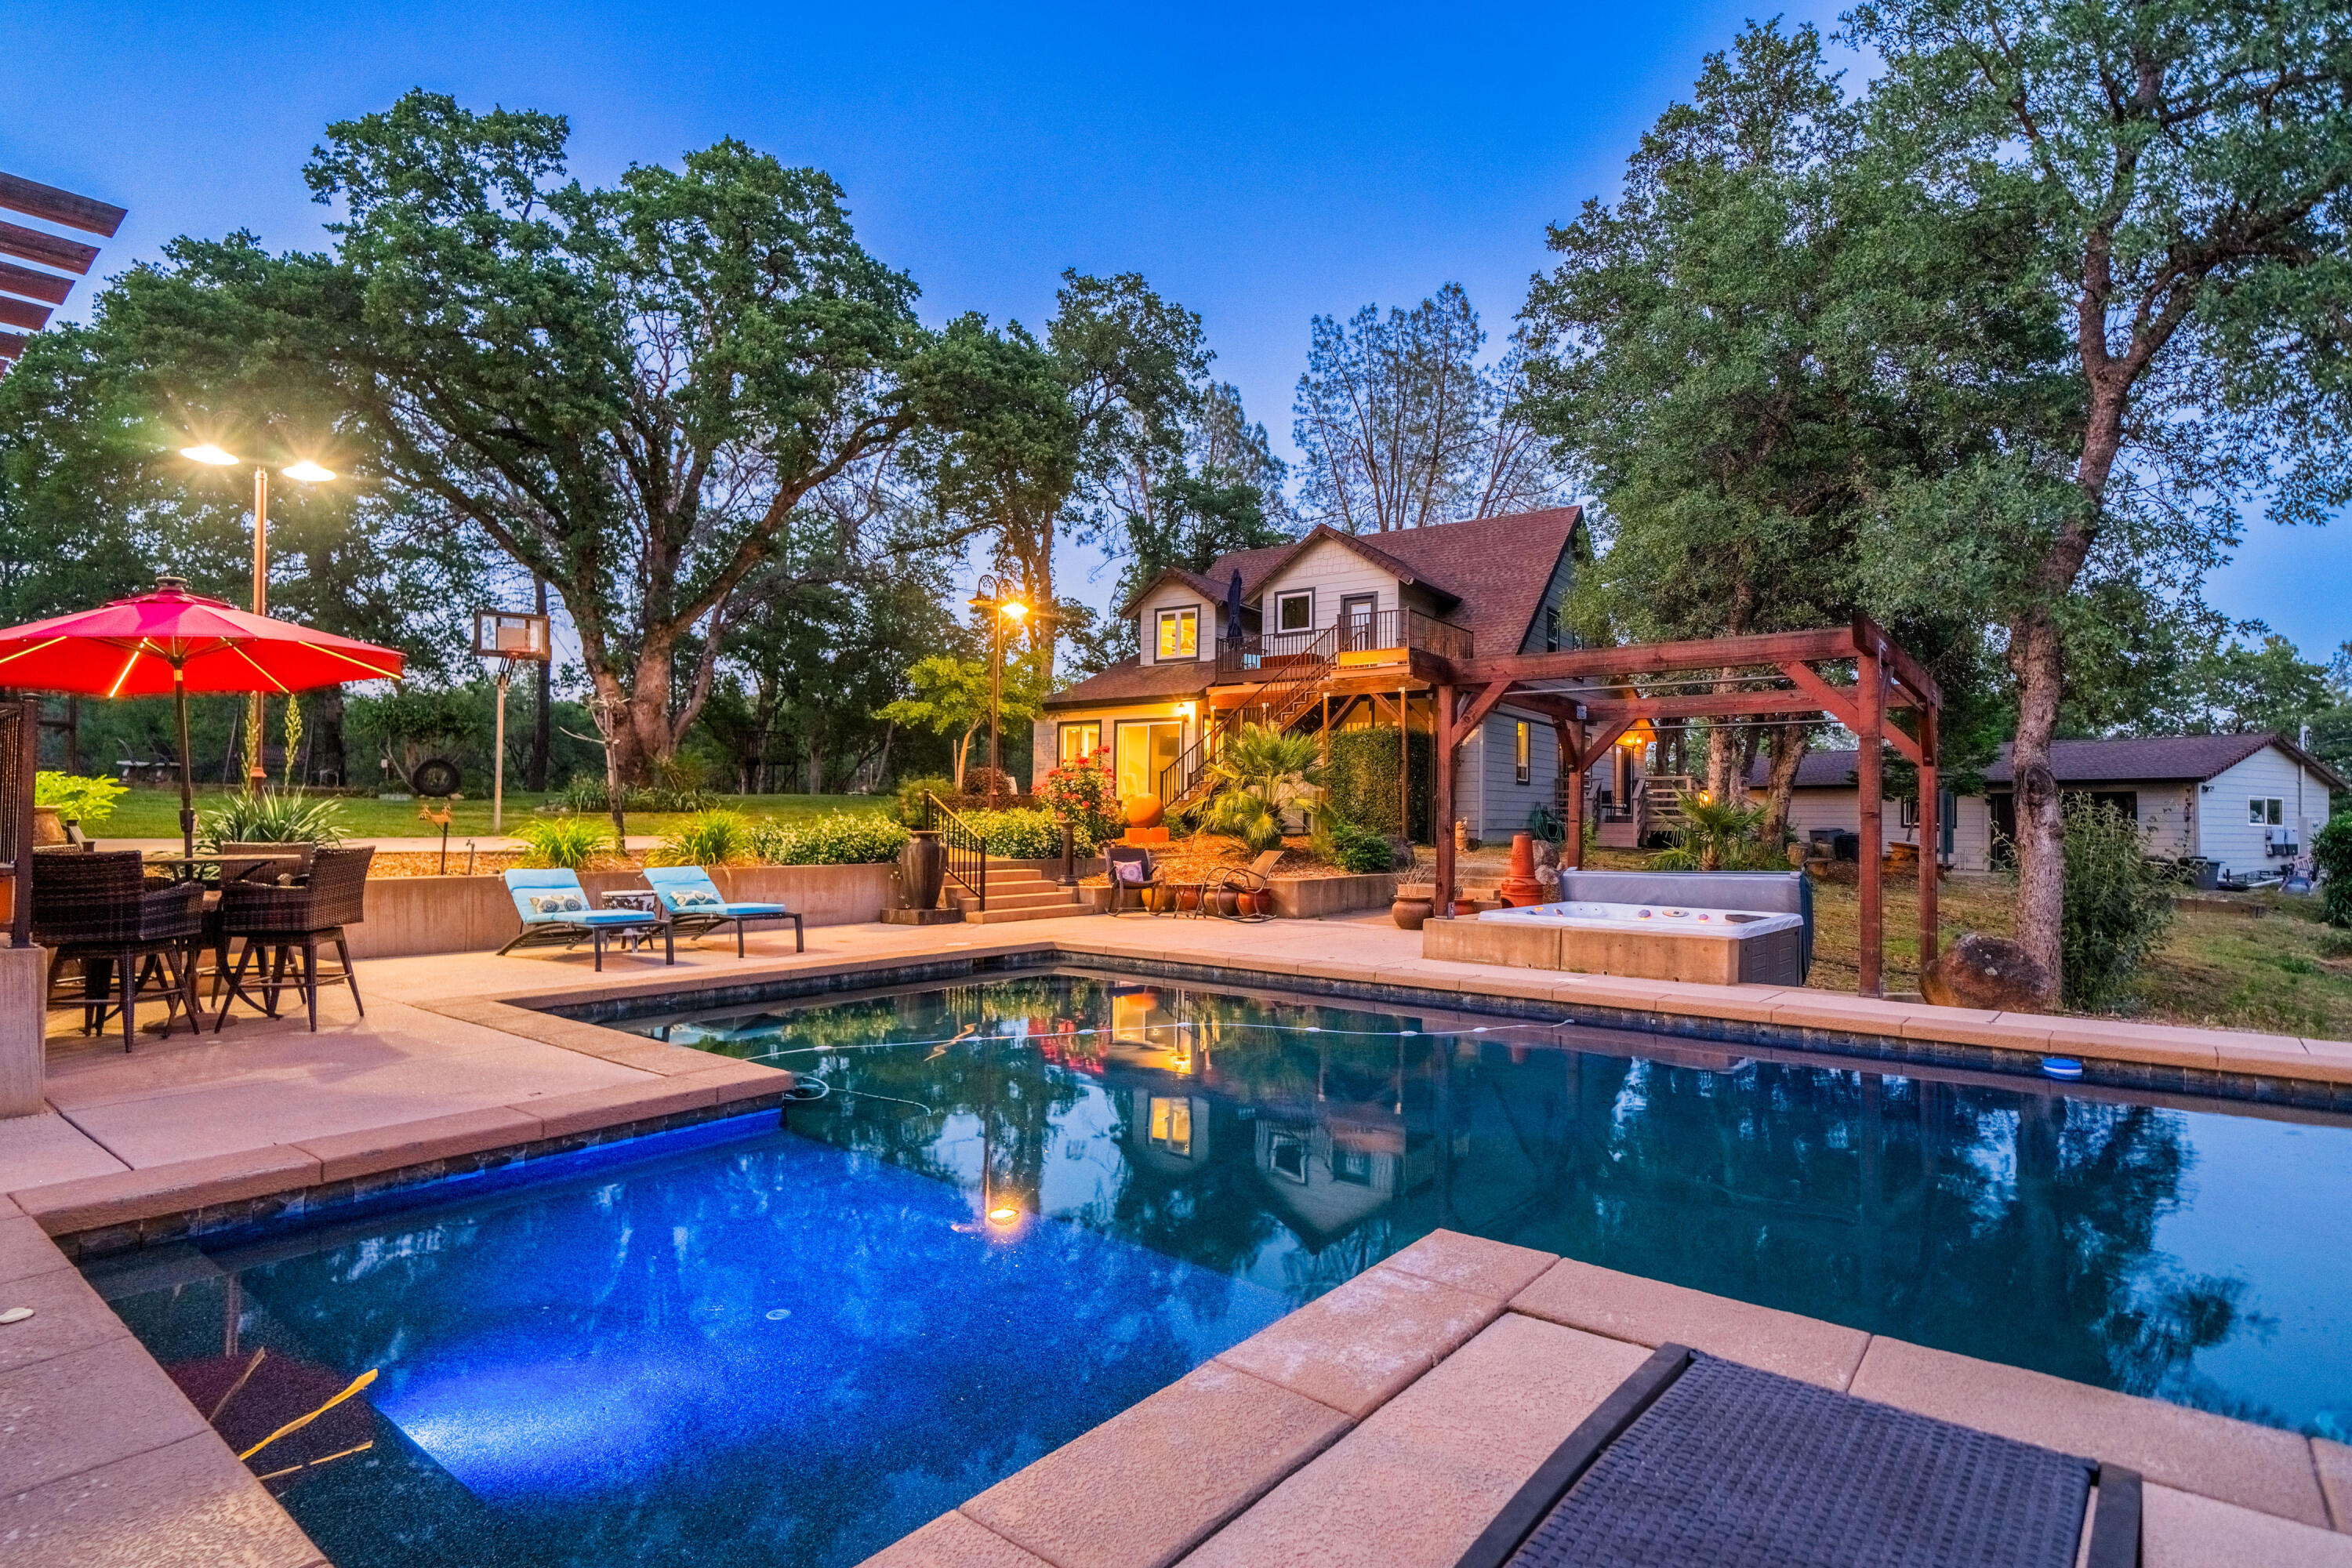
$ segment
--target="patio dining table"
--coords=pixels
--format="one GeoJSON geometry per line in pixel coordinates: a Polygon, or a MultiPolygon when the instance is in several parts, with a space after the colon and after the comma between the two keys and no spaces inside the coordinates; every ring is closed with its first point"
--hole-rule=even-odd
{"type": "Polygon", "coordinates": [[[280,860],[301,861],[305,857],[304,850],[258,851],[241,849],[233,854],[173,855],[167,852],[152,852],[142,858],[143,866],[166,870],[176,880],[194,879],[206,867],[217,867],[225,861],[280,860]]]}

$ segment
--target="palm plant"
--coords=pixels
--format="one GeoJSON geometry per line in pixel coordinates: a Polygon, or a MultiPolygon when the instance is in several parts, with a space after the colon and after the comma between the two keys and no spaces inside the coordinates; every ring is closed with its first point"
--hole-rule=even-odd
{"type": "Polygon", "coordinates": [[[1763,806],[1741,806],[1731,802],[1686,797],[1680,803],[1685,825],[1677,835],[1680,847],[1696,862],[1696,868],[1709,871],[1734,868],[1762,858],[1755,835],[1766,814],[1763,806]]]}
{"type": "Polygon", "coordinates": [[[1238,837],[1256,851],[1278,847],[1282,837],[1281,819],[1286,811],[1318,802],[1325,772],[1318,739],[1259,724],[1244,724],[1226,738],[1207,767],[1212,783],[1211,805],[1202,825],[1205,831],[1238,837]]]}

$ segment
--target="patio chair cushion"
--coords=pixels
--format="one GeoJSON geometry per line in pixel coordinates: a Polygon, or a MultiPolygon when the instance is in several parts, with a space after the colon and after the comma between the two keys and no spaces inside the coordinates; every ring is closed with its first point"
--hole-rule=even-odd
{"type": "Polygon", "coordinates": [[[573,918],[580,923],[595,926],[618,926],[649,924],[656,923],[656,917],[648,911],[624,909],[589,910],[573,918]]]}
{"type": "Polygon", "coordinates": [[[674,908],[679,910],[724,909],[727,901],[715,890],[687,889],[669,894],[664,900],[674,908]]]}
{"type": "Polygon", "coordinates": [[[571,892],[527,895],[531,912],[541,915],[556,915],[585,911],[588,908],[584,894],[571,892]]]}
{"type": "Polygon", "coordinates": [[[1148,866],[1141,860],[1122,860],[1115,863],[1118,880],[1130,886],[1141,886],[1151,879],[1148,866]]]}
{"type": "Polygon", "coordinates": [[[720,911],[730,917],[782,916],[790,912],[782,904],[754,902],[729,902],[719,906],[720,911]]]}

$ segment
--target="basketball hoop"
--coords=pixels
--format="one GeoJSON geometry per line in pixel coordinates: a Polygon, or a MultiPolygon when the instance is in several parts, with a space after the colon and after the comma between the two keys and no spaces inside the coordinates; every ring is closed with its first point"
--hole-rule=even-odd
{"type": "Polygon", "coordinates": [[[512,612],[484,609],[474,612],[473,653],[478,657],[499,660],[494,680],[497,695],[494,746],[493,833],[501,833],[506,693],[517,663],[546,663],[551,660],[550,616],[533,612],[512,612]]]}

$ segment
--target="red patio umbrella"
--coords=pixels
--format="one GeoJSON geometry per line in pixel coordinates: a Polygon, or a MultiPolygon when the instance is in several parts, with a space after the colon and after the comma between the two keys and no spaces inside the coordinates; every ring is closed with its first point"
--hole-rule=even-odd
{"type": "Polygon", "coordinates": [[[404,656],[394,650],[240,611],[224,602],[192,595],[182,579],[166,577],[151,592],[84,611],[0,631],[0,685],[37,690],[120,698],[172,694],[176,702],[184,849],[193,855],[194,812],[186,702],[188,693],[287,693],[353,680],[399,678],[404,656]]]}

